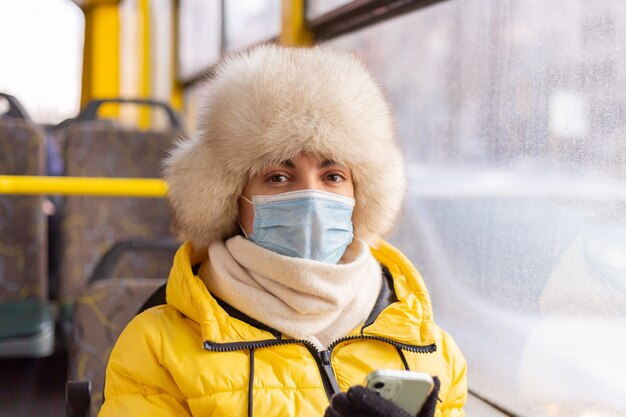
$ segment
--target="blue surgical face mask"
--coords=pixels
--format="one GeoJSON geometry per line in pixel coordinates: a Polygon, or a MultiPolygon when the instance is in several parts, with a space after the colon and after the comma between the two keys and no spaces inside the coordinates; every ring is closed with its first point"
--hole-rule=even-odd
{"type": "Polygon", "coordinates": [[[302,190],[267,196],[253,196],[251,201],[242,196],[247,201],[253,204],[254,210],[253,232],[247,237],[257,245],[283,255],[334,264],[338,262],[353,238],[352,215],[355,199],[317,190],[302,190]]]}

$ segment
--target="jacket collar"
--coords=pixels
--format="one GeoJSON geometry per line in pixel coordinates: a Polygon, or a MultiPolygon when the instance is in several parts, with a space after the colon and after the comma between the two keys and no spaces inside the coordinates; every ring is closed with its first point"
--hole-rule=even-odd
{"type": "Polygon", "coordinates": [[[384,337],[405,344],[422,346],[434,343],[434,326],[431,301],[425,284],[420,274],[405,256],[397,249],[387,242],[381,241],[377,247],[372,247],[371,250],[375,258],[388,269],[393,279],[393,286],[397,301],[386,307],[372,324],[363,328],[361,334],[366,335],[384,337]]]}
{"type": "MultiPolygon", "coordinates": [[[[354,330],[350,335],[355,336],[361,335],[387,338],[404,344],[421,346],[434,343],[432,311],[429,295],[421,277],[414,267],[397,249],[385,242],[381,242],[378,247],[371,249],[374,256],[389,272],[392,278],[392,287],[395,294],[395,302],[387,303],[392,295],[384,293],[384,285],[373,311],[363,327],[354,330]]],[[[175,307],[183,314],[200,325],[203,340],[219,343],[246,342],[281,338],[276,331],[241,313],[212,296],[208,291],[200,278],[194,274],[193,265],[206,261],[208,252],[194,253],[191,243],[185,242],[177,252],[167,284],[167,302],[175,307]]]]}

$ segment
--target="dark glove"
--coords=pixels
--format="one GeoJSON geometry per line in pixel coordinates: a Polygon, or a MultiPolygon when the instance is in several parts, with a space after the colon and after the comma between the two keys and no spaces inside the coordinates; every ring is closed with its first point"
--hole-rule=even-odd
{"type": "MultiPolygon", "coordinates": [[[[377,393],[362,386],[353,386],[345,393],[336,394],[332,399],[331,404],[325,411],[324,417],[412,417],[405,411],[390,401],[382,398],[377,393]]],[[[440,382],[437,377],[433,377],[434,383],[433,389],[427,398],[422,408],[416,417],[434,417],[440,386],[440,382]]]]}

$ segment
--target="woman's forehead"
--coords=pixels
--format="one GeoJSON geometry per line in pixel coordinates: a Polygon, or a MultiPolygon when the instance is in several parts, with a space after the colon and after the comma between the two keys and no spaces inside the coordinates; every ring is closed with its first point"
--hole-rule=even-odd
{"type": "Polygon", "coordinates": [[[326,168],[332,166],[336,166],[345,167],[344,165],[330,158],[324,156],[318,155],[304,154],[300,154],[294,157],[280,161],[273,162],[267,165],[267,169],[276,166],[283,166],[289,168],[303,167],[307,167],[326,168]]]}

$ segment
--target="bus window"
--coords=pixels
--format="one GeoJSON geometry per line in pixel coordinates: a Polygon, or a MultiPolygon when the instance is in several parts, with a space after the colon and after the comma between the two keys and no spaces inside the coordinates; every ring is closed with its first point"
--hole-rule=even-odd
{"type": "Polygon", "coordinates": [[[418,265],[431,291],[437,319],[456,339],[468,358],[470,391],[517,416],[613,416],[626,414],[626,361],[620,347],[626,343],[626,149],[623,145],[625,131],[626,5],[616,1],[450,0],[334,39],[330,43],[357,51],[379,76],[396,111],[399,135],[408,161],[409,187],[403,224],[392,239],[418,265]]]}
{"type": "Polygon", "coordinates": [[[224,47],[226,51],[230,53],[257,43],[267,41],[277,36],[280,32],[280,10],[281,2],[278,0],[242,0],[238,1],[224,1],[224,47]]]}
{"type": "Polygon", "coordinates": [[[222,38],[222,2],[218,0],[181,0],[179,4],[178,29],[179,36],[178,41],[178,77],[182,80],[193,78],[212,65],[220,58],[222,38]]]}
{"type": "Polygon", "coordinates": [[[84,17],[80,9],[71,0],[24,0],[2,2],[0,17],[0,54],[3,58],[0,68],[0,91],[11,94],[19,98],[35,122],[42,123],[57,123],[76,114],[79,109],[81,82],[84,17]]]}

